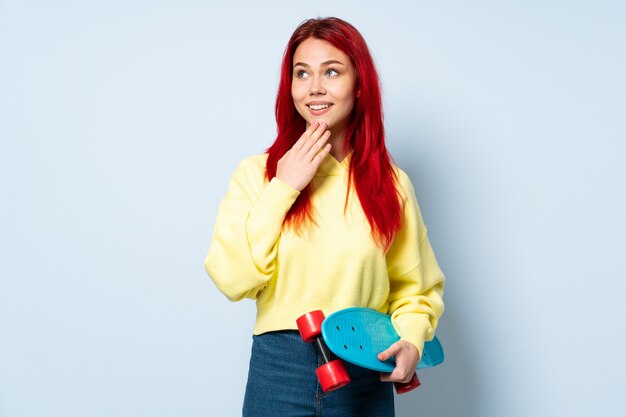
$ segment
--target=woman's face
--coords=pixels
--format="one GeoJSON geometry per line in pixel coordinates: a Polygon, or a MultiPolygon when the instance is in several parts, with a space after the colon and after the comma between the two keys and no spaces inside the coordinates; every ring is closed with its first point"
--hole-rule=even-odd
{"type": "Polygon", "coordinates": [[[313,38],[308,38],[299,45],[295,51],[293,58],[293,68],[291,92],[295,107],[300,115],[304,118],[308,125],[315,121],[321,121],[326,122],[329,128],[335,134],[343,131],[347,125],[355,102],[355,93],[356,73],[354,67],[346,55],[327,41],[313,38]]]}

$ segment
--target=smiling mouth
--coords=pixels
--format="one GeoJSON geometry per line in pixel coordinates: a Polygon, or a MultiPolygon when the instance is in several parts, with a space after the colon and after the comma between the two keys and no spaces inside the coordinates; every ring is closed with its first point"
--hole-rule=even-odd
{"type": "Polygon", "coordinates": [[[315,111],[322,110],[326,109],[332,106],[332,104],[312,104],[306,106],[315,111]]]}

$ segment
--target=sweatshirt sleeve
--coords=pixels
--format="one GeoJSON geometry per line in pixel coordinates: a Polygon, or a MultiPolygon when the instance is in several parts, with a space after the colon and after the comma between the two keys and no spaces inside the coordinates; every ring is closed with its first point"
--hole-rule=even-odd
{"type": "Polygon", "coordinates": [[[393,324],[401,338],[415,345],[419,351],[421,356],[425,341],[432,340],[440,317],[444,311],[443,294],[445,278],[438,264],[428,238],[427,233],[415,195],[412,184],[404,172],[400,171],[400,185],[404,194],[403,203],[403,223],[386,255],[390,285],[389,308],[393,324]]]}
{"type": "Polygon", "coordinates": [[[247,298],[255,299],[275,272],[277,248],[285,216],[298,196],[300,192],[276,178],[268,182],[265,178],[265,159],[249,158],[241,162],[232,176],[227,193],[221,202],[215,224],[212,238],[204,264],[207,272],[219,290],[232,302],[247,298]]]}

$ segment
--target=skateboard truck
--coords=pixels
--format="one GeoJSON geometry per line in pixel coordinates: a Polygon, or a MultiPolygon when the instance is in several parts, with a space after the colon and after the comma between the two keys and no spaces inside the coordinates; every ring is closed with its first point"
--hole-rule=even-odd
{"type": "Polygon", "coordinates": [[[314,342],[316,347],[322,358],[324,364],[316,369],[316,374],[324,392],[332,391],[340,388],[351,382],[350,378],[341,360],[336,358],[327,346],[321,335],[321,324],[325,318],[323,311],[317,310],[306,314],[297,319],[297,324],[302,338],[306,343],[314,342]]]}
{"type": "MultiPolygon", "coordinates": [[[[325,319],[324,313],[320,310],[315,310],[303,315],[296,320],[302,338],[306,343],[314,342],[318,351],[322,357],[324,364],[317,368],[316,373],[321,386],[324,392],[332,391],[340,388],[346,385],[351,381],[347,372],[340,359],[337,359],[327,345],[322,335],[322,324],[325,319]]],[[[402,394],[410,391],[420,386],[420,382],[415,372],[412,378],[408,383],[393,382],[395,389],[398,394],[402,394]]]]}

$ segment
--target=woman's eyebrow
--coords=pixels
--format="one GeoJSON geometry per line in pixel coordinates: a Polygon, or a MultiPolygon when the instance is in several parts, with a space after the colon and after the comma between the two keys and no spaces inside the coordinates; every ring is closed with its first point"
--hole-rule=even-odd
{"type": "MultiPolygon", "coordinates": [[[[329,60],[322,62],[321,66],[327,66],[333,64],[346,65],[341,62],[336,60],[329,60]]],[[[300,66],[307,68],[310,68],[310,65],[306,64],[307,63],[297,62],[299,63],[295,63],[293,67],[300,66]]]]}

